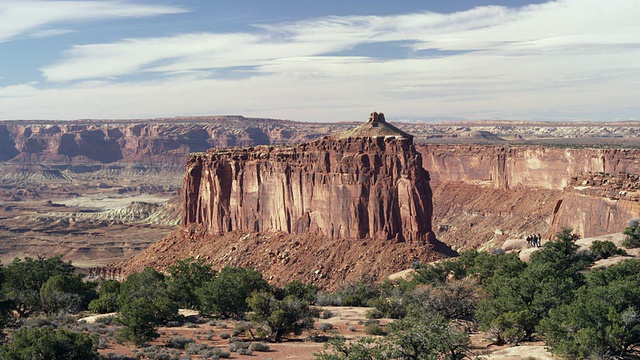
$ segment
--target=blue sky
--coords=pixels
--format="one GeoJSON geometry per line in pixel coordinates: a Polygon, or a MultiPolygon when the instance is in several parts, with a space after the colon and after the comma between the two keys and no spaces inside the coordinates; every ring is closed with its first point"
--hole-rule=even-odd
{"type": "Polygon", "coordinates": [[[431,118],[574,120],[624,120],[640,118],[640,0],[606,0],[512,1],[503,0],[427,1],[352,0],[307,2],[296,0],[236,0],[110,1],[0,0],[0,119],[81,119],[147,118],[189,115],[232,114],[309,121],[339,121],[366,120],[370,111],[382,111],[392,120],[431,118]]]}

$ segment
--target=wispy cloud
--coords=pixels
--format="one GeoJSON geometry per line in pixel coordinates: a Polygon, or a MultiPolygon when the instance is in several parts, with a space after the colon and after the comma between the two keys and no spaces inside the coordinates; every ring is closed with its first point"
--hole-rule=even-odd
{"type": "Polygon", "coordinates": [[[640,3],[636,0],[562,0],[516,8],[486,6],[450,14],[426,12],[399,15],[327,17],[294,22],[255,26],[254,31],[241,33],[195,33],[149,38],[126,39],[109,43],[78,45],[66,51],[60,61],[40,69],[48,82],[47,89],[30,86],[19,90],[0,87],[0,107],[8,115],[9,109],[27,115],[29,108],[2,99],[15,91],[26,98],[41,99],[55,109],[73,106],[79,117],[123,117],[177,114],[232,113],[319,120],[347,120],[352,116],[376,108],[397,116],[442,115],[477,117],[507,117],[532,118],[537,114],[560,113],[580,117],[604,117],[621,109],[627,112],[638,111],[640,72],[640,3]],[[230,78],[224,73],[241,67],[252,69],[245,76],[230,78]],[[378,47],[388,55],[380,58],[363,47],[378,47]]]}
{"type": "Polygon", "coordinates": [[[0,42],[5,42],[24,35],[37,36],[47,36],[57,35],[69,31],[69,29],[58,29],[57,26],[65,26],[70,23],[82,21],[90,21],[119,18],[146,17],[187,12],[184,8],[176,6],[166,6],[139,4],[123,1],[75,1],[21,0],[5,0],[0,2],[0,42]]]}

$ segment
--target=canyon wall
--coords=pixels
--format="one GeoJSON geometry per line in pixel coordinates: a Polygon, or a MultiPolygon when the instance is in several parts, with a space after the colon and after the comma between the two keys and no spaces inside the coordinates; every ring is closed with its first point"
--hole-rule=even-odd
{"type": "Polygon", "coordinates": [[[456,145],[420,145],[416,148],[423,154],[424,167],[430,171],[433,182],[459,182],[483,184],[502,189],[510,189],[519,187],[562,190],[568,186],[572,175],[582,173],[608,173],[612,174],[627,173],[640,174],[640,149],[614,149],[564,148],[533,146],[456,145]]]}
{"type": "Polygon", "coordinates": [[[78,121],[60,122],[34,121],[30,122],[16,121],[0,122],[0,160],[20,163],[83,164],[133,163],[147,165],[177,166],[181,169],[191,152],[205,151],[213,147],[246,146],[280,143],[296,143],[314,139],[332,132],[343,129],[345,125],[315,124],[302,125],[298,123],[288,121],[225,116],[227,117],[204,117],[191,120],[171,119],[167,120],[127,121],[78,121]]]}
{"type": "Polygon", "coordinates": [[[640,195],[637,174],[640,174],[640,151],[636,149],[604,149],[477,145],[420,145],[416,148],[422,153],[425,168],[430,171],[434,193],[434,226],[438,239],[459,249],[488,245],[495,245],[508,238],[521,238],[530,233],[542,233],[545,238],[551,238],[563,227],[569,227],[582,237],[591,237],[623,231],[629,218],[640,215],[640,195]]]}
{"type": "Polygon", "coordinates": [[[422,159],[410,139],[397,136],[370,137],[337,139],[327,137],[293,147],[274,147],[264,146],[248,148],[215,149],[192,155],[188,162],[183,188],[185,201],[183,225],[202,224],[212,233],[221,234],[238,230],[247,231],[280,231],[292,234],[310,233],[336,239],[394,239],[398,241],[433,241],[431,230],[432,203],[429,175],[422,165],[422,159]]]}

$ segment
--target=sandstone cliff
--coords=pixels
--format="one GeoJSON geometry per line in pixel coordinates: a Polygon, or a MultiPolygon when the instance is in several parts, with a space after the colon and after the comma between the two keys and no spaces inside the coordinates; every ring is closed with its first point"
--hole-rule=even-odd
{"type": "Polygon", "coordinates": [[[640,151],[636,149],[566,148],[531,146],[447,145],[418,145],[417,149],[422,153],[425,166],[430,171],[434,196],[434,227],[438,238],[457,249],[465,249],[482,246],[492,247],[509,238],[521,238],[530,233],[541,233],[546,238],[552,238],[561,227],[571,227],[582,237],[598,236],[622,231],[628,219],[640,215],[640,206],[637,180],[640,173],[640,151]]]}
{"type": "Polygon", "coordinates": [[[264,119],[251,119],[238,116],[161,119],[139,121],[131,120],[116,121],[112,120],[52,121],[10,121],[0,122],[0,161],[7,161],[23,163],[74,164],[86,164],[133,163],[145,165],[177,166],[181,168],[191,152],[204,151],[213,147],[246,146],[280,143],[296,143],[319,137],[334,131],[345,129],[345,124],[304,124],[287,121],[264,119]]]}
{"type": "Polygon", "coordinates": [[[460,182],[482,184],[503,189],[512,189],[517,187],[563,190],[570,184],[572,175],[583,173],[609,173],[614,174],[623,173],[640,174],[640,149],[621,149],[565,148],[534,146],[451,145],[418,145],[417,149],[422,153],[425,168],[429,170],[434,182],[460,182]]]}
{"type": "Polygon", "coordinates": [[[183,188],[185,201],[183,225],[202,224],[213,233],[225,233],[238,230],[247,231],[279,231],[298,234],[311,233],[333,238],[362,239],[395,239],[399,241],[425,241],[432,239],[431,230],[432,201],[428,173],[423,168],[420,154],[416,151],[410,139],[391,136],[336,139],[327,137],[313,142],[285,148],[270,147],[236,148],[196,154],[189,159],[183,188]]]}

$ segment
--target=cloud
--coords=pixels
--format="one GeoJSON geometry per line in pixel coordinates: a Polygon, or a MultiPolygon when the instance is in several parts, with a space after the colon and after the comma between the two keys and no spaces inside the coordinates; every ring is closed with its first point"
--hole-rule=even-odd
{"type": "Polygon", "coordinates": [[[29,117],[46,117],[59,112],[69,117],[137,117],[218,113],[228,113],[314,120],[353,120],[353,116],[376,108],[397,116],[415,116],[514,117],[526,119],[543,114],[558,114],[563,117],[589,117],[606,118],[607,114],[631,114],[638,111],[640,72],[640,24],[636,20],[640,12],[640,3],[635,0],[564,0],[515,8],[487,6],[449,14],[428,12],[383,16],[335,16],[292,22],[256,26],[254,31],[241,33],[196,33],[150,38],[126,39],[110,43],[79,45],[70,48],[59,61],[41,69],[47,83],[47,89],[31,86],[21,89],[21,101],[6,100],[15,89],[0,89],[0,118],[14,113],[29,117]],[[242,76],[229,76],[240,68],[242,76]],[[28,106],[29,100],[39,106],[28,106]]]}
{"type": "Polygon", "coordinates": [[[10,41],[22,35],[41,36],[50,36],[57,35],[70,31],[66,29],[56,29],[55,26],[64,25],[75,22],[102,20],[118,18],[146,17],[187,12],[183,7],[136,4],[123,1],[57,1],[35,0],[7,0],[0,2],[0,42],[10,41]]]}

